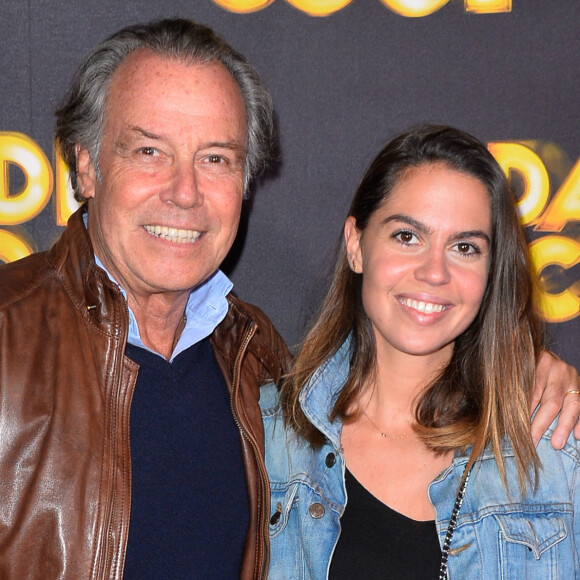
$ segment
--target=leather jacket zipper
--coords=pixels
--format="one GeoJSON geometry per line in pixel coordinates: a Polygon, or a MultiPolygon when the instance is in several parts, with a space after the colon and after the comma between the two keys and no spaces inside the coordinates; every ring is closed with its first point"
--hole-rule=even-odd
{"type": "MultiPolygon", "coordinates": [[[[260,457],[258,446],[241,422],[240,418],[234,403],[239,386],[241,362],[245,354],[248,345],[256,331],[256,324],[252,321],[249,329],[237,353],[233,368],[232,385],[232,390],[230,400],[230,404],[234,420],[243,436],[250,444],[254,452],[256,458],[260,457]]],[[[260,578],[266,580],[269,566],[269,561],[270,557],[268,531],[269,503],[269,495],[266,493],[265,504],[262,519],[262,526],[264,546],[264,566],[260,578]]],[[[268,489],[268,478],[263,461],[257,461],[258,470],[261,476],[263,489],[268,489]]]]}
{"type": "MultiPolygon", "coordinates": [[[[111,501],[109,513],[109,519],[107,535],[107,547],[105,555],[105,565],[110,574],[113,572],[113,560],[117,552],[117,558],[121,557],[121,561],[124,561],[124,556],[127,546],[127,536],[124,540],[120,534],[118,549],[114,548],[115,542],[112,529],[118,515],[118,497],[117,488],[118,482],[115,480],[111,501]]],[[[119,356],[116,365],[116,379],[114,382],[120,384],[120,378],[122,375],[122,368],[128,336],[128,329],[130,317],[128,301],[124,294],[119,289],[119,293],[123,299],[124,311],[126,317],[124,330],[120,320],[122,350],[119,348],[119,356]]],[[[114,578],[118,577],[119,571],[115,564],[115,571],[114,578]]],[[[131,457],[129,448],[129,465],[131,465],[131,457]]],[[[114,437],[111,433],[111,444],[113,444],[114,437]]],[[[119,427],[115,424],[115,433],[119,427]]],[[[131,490],[129,492],[129,503],[130,499],[131,490]]]]}

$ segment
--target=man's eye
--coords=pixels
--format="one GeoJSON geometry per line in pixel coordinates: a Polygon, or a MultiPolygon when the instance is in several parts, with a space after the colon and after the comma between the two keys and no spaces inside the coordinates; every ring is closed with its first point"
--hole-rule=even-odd
{"type": "Polygon", "coordinates": [[[144,155],[148,156],[152,156],[156,154],[157,152],[155,148],[151,147],[142,147],[140,150],[140,152],[144,155]]]}
{"type": "Polygon", "coordinates": [[[224,161],[223,157],[220,156],[216,154],[213,154],[208,156],[208,162],[213,164],[220,163],[224,161]]]}

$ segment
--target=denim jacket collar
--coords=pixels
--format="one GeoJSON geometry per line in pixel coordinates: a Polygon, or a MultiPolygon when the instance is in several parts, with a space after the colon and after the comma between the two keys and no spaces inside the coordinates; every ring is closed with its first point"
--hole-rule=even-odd
{"type": "Polygon", "coordinates": [[[350,336],[332,357],[319,367],[308,381],[300,395],[299,400],[305,414],[315,427],[331,442],[335,449],[339,449],[342,426],[340,419],[329,422],[329,415],[348,377],[350,369],[351,344],[350,336]]]}

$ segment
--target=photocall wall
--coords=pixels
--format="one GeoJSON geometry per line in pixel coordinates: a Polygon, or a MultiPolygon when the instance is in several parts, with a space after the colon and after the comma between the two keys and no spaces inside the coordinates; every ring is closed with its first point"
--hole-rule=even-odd
{"type": "Polygon", "coordinates": [[[576,0],[250,0],[98,0],[30,0],[25,3],[2,2],[0,10],[0,262],[9,262],[50,247],[77,206],[67,182],[67,169],[53,145],[53,112],[61,101],[80,59],[98,42],[123,26],[165,17],[184,16],[211,26],[250,59],[272,94],[275,103],[280,145],[280,161],[254,185],[251,198],[246,201],[237,241],[224,266],[239,296],[262,307],[291,346],[297,343],[322,291],[350,200],[365,169],[379,149],[398,132],[420,122],[446,123],[468,130],[486,143],[517,188],[521,217],[530,235],[532,256],[541,278],[543,315],[548,319],[551,348],[580,370],[580,59],[580,3],[576,0]]]}

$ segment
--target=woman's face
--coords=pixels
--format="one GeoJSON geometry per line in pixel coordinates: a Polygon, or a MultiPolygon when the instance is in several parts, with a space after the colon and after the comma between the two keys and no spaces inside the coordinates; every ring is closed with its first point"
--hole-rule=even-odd
{"type": "Polygon", "coordinates": [[[398,353],[420,356],[435,356],[439,362],[450,358],[454,340],[471,324],[478,312],[486,286],[490,261],[491,211],[488,192],[484,184],[472,176],[453,170],[442,164],[429,164],[412,169],[401,178],[386,201],[372,216],[364,232],[358,232],[354,218],[349,217],[345,225],[345,237],[350,264],[355,259],[358,272],[362,272],[362,300],[375,334],[378,356],[392,356],[398,353]]]}

